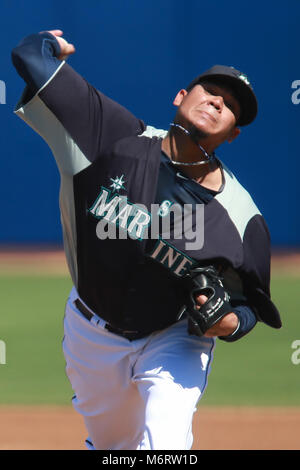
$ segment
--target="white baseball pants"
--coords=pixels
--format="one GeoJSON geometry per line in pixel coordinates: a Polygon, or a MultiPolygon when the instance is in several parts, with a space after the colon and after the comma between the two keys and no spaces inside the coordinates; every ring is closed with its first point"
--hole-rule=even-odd
{"type": "Polygon", "coordinates": [[[88,448],[100,450],[190,450],[193,441],[192,430],[192,420],[197,404],[205,389],[212,359],[215,340],[210,338],[192,336],[188,334],[186,320],[181,320],[170,327],[138,340],[130,341],[105,329],[105,322],[96,316],[91,321],[87,320],[75,306],[74,301],[79,297],[74,287],[67,302],[65,314],[63,349],[66,362],[66,372],[76,396],[72,400],[75,409],[83,416],[89,436],[87,443],[88,448]]]}

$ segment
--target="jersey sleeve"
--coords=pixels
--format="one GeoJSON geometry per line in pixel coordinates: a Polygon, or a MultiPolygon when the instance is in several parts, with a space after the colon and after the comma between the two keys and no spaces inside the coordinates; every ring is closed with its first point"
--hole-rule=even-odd
{"type": "Polygon", "coordinates": [[[227,233],[231,234],[232,240],[225,244],[223,234],[221,231],[223,247],[229,248],[236,245],[241,247],[239,251],[233,252],[234,256],[228,251],[227,258],[236,272],[240,281],[237,284],[236,279],[229,279],[234,281],[233,288],[233,293],[237,292],[238,296],[234,300],[245,302],[253,311],[257,319],[264,322],[268,325],[275,328],[281,328],[281,323],[280,314],[271,299],[270,290],[270,267],[271,251],[270,234],[265,220],[249,194],[245,189],[237,180],[230,170],[221,162],[223,167],[226,184],[224,190],[214,198],[226,211],[230,222],[227,226],[227,233]]]}
{"type": "Polygon", "coordinates": [[[126,109],[100,92],[64,61],[59,61],[60,47],[54,36],[49,33],[32,34],[24,39],[12,52],[12,61],[19,74],[23,78],[27,85],[17,106],[15,112],[37,132],[43,137],[53,151],[60,171],[74,174],[80,171],[104,153],[108,151],[115,142],[122,138],[142,133],[145,129],[144,124],[126,109]]]}
{"type": "Polygon", "coordinates": [[[260,215],[255,215],[248,223],[245,230],[243,242],[244,248],[244,260],[242,268],[242,277],[244,286],[244,290],[248,303],[254,311],[258,319],[275,328],[280,328],[282,325],[279,312],[271,299],[270,286],[270,261],[271,257],[270,236],[268,228],[264,218],[260,215]]]}

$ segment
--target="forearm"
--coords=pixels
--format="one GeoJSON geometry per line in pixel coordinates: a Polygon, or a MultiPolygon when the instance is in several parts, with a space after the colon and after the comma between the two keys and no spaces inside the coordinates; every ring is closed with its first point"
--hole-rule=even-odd
{"type": "Polygon", "coordinates": [[[33,34],[23,39],[12,51],[12,61],[18,73],[24,80],[32,92],[36,93],[43,87],[62,63],[58,58],[61,52],[59,44],[55,37],[51,34],[47,32],[42,32],[44,33],[33,34]]]}
{"type": "Polygon", "coordinates": [[[238,317],[238,323],[237,327],[233,333],[229,335],[225,336],[219,336],[219,338],[225,341],[229,342],[233,342],[241,338],[247,334],[253,329],[257,322],[256,316],[253,310],[247,305],[240,305],[233,308],[233,313],[238,317]]]}

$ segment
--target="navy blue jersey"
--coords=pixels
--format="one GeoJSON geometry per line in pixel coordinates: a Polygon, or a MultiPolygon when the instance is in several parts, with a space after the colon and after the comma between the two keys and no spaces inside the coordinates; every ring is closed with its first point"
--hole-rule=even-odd
{"type": "Polygon", "coordinates": [[[244,332],[252,328],[257,318],[276,328],[281,326],[279,314],[270,297],[270,246],[269,233],[263,217],[250,196],[226,166],[220,161],[224,184],[218,193],[202,187],[174,167],[161,152],[161,144],[166,132],[149,127],[123,107],[97,90],[67,64],[58,60],[59,45],[49,32],[26,37],[13,51],[13,63],[28,85],[15,112],[46,140],[52,151],[61,175],[60,204],[65,251],[72,279],[82,299],[92,310],[115,327],[147,333],[167,327],[175,321],[184,301],[181,279],[189,265],[199,263],[221,265],[225,285],[236,308],[244,332]],[[189,226],[180,225],[177,211],[186,206],[192,207],[189,226]],[[167,232],[164,222],[170,218],[167,232]]]}

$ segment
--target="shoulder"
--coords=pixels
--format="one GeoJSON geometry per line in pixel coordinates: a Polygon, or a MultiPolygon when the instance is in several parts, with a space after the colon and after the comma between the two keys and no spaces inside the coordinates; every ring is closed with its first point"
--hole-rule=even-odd
{"type": "Polygon", "coordinates": [[[168,131],[163,129],[158,129],[152,126],[148,125],[147,125],[144,131],[144,132],[139,135],[141,137],[155,138],[162,139],[166,137],[168,133],[168,131]]]}
{"type": "Polygon", "coordinates": [[[238,180],[229,168],[221,162],[225,181],[225,185],[222,192],[215,196],[215,198],[224,208],[233,222],[242,238],[243,238],[245,231],[250,220],[262,219],[262,215],[252,197],[242,184],[238,180]]]}

